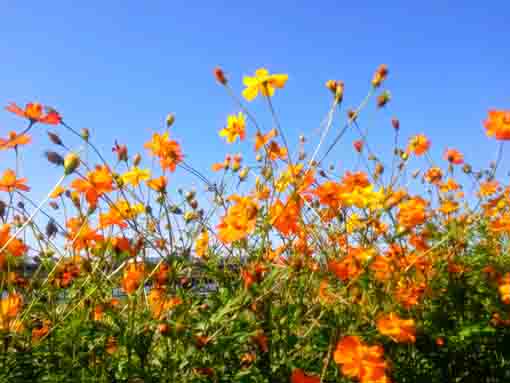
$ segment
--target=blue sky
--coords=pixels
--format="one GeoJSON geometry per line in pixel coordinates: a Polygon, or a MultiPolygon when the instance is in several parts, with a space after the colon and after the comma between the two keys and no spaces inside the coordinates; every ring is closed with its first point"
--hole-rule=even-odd
{"type": "MultiPolygon", "coordinates": [[[[288,85],[273,99],[284,129],[294,143],[299,134],[315,136],[332,98],[323,85],[327,79],[343,79],[346,84],[345,106],[356,106],[367,92],[373,71],[381,63],[387,63],[391,71],[387,86],[394,98],[386,110],[378,111],[372,103],[360,121],[362,128],[369,128],[370,143],[377,150],[390,150],[392,137],[390,118],[397,115],[401,121],[403,138],[422,131],[432,138],[434,157],[438,159],[447,145],[455,146],[466,154],[466,159],[475,164],[484,164],[495,157],[496,143],[485,137],[481,123],[489,107],[510,108],[510,59],[508,18],[510,5],[509,1],[431,1],[414,4],[408,1],[385,2],[297,1],[215,2],[139,1],[65,1],[33,2],[7,1],[2,6],[1,39],[0,103],[37,101],[56,107],[76,130],[87,126],[93,133],[93,140],[109,155],[114,139],[128,144],[131,153],[139,151],[152,132],[161,128],[166,114],[173,111],[177,118],[173,134],[181,143],[190,163],[207,172],[211,163],[222,159],[226,151],[235,152],[244,147],[227,147],[217,135],[229,113],[237,112],[236,107],[212,77],[212,69],[219,64],[227,73],[235,90],[242,91],[241,77],[264,65],[272,72],[289,74],[288,85]]],[[[34,145],[24,155],[24,166],[38,200],[59,176],[42,159],[42,152],[50,147],[43,125],[33,130],[34,145]]],[[[23,121],[3,111],[0,115],[0,134],[23,129],[23,121]]],[[[341,164],[353,156],[350,142],[357,136],[350,134],[334,153],[333,162],[341,164]]],[[[264,127],[270,128],[269,114],[259,99],[250,104],[264,127]]],[[[171,181],[174,187],[192,181],[186,176],[175,176],[171,181]]],[[[11,163],[11,154],[2,153],[4,164],[11,163]]]]}

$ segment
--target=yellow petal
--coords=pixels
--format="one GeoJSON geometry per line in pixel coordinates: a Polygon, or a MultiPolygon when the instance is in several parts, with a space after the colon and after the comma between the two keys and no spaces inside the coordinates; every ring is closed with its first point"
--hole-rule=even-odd
{"type": "Polygon", "coordinates": [[[265,68],[258,68],[255,73],[256,77],[260,79],[261,78],[269,76],[269,73],[267,69],[265,68]]]}
{"type": "Polygon", "coordinates": [[[242,94],[244,98],[248,101],[253,101],[251,100],[255,99],[258,94],[258,87],[254,86],[252,87],[248,87],[243,90],[242,94]]]}

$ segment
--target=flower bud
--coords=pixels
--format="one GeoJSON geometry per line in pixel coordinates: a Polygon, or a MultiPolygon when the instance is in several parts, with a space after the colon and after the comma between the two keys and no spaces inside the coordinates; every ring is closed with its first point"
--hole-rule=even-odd
{"type": "Polygon", "coordinates": [[[171,127],[175,121],[175,115],[173,113],[169,113],[166,118],[166,124],[167,128],[171,127]]]}
{"type": "Polygon", "coordinates": [[[350,109],[350,110],[347,111],[347,115],[349,120],[352,121],[356,121],[358,115],[357,112],[350,109]]]}
{"type": "Polygon", "coordinates": [[[344,84],[342,81],[338,81],[336,85],[335,97],[335,101],[338,103],[339,103],[343,100],[344,88],[344,84]]]}
{"type": "Polygon", "coordinates": [[[361,152],[363,148],[363,141],[361,140],[357,140],[353,142],[353,145],[355,149],[358,153],[362,153],[361,152]]]}
{"type": "Polygon", "coordinates": [[[336,92],[336,88],[337,84],[336,80],[328,80],[325,85],[331,92],[335,94],[336,92]]]}
{"type": "Polygon", "coordinates": [[[49,138],[51,142],[62,147],[63,143],[58,135],[54,133],[48,131],[47,133],[49,138]]]}
{"type": "Polygon", "coordinates": [[[194,198],[196,194],[197,193],[193,190],[186,192],[185,197],[188,202],[194,199],[194,198]]]}
{"type": "Polygon", "coordinates": [[[375,174],[379,176],[380,175],[384,172],[384,167],[381,163],[377,163],[375,167],[375,174]]]}
{"type": "Polygon", "coordinates": [[[140,163],[142,158],[140,154],[138,152],[133,158],[133,166],[137,167],[140,163]]]}
{"type": "Polygon", "coordinates": [[[216,67],[213,72],[216,80],[222,85],[226,85],[227,83],[227,79],[223,71],[220,67],[216,67]]]}
{"type": "Polygon", "coordinates": [[[400,128],[400,123],[398,119],[396,118],[392,118],[391,122],[392,124],[392,126],[397,132],[400,128]]]}
{"type": "Polygon", "coordinates": [[[80,160],[79,156],[74,153],[69,153],[65,158],[63,163],[64,167],[64,175],[68,175],[72,173],[78,168],[80,164],[80,160]]]}
{"type": "Polygon", "coordinates": [[[239,173],[239,177],[240,181],[243,181],[248,176],[249,172],[249,168],[246,167],[242,169],[239,173]]]}
{"type": "Polygon", "coordinates": [[[81,136],[83,139],[84,140],[88,142],[88,141],[90,137],[90,133],[88,129],[87,128],[83,128],[81,131],[81,136]]]}
{"type": "Polygon", "coordinates": [[[64,165],[64,160],[61,155],[55,152],[48,151],[44,153],[46,157],[49,162],[55,165],[60,166],[64,165]]]}
{"type": "Polygon", "coordinates": [[[377,98],[377,106],[380,108],[384,107],[390,100],[391,99],[391,95],[388,91],[384,90],[377,98]]]}
{"type": "Polygon", "coordinates": [[[128,150],[126,145],[124,144],[119,144],[116,142],[115,141],[115,145],[112,149],[112,151],[117,153],[117,158],[119,162],[123,161],[126,162],[128,161],[128,150]]]}
{"type": "Polygon", "coordinates": [[[387,77],[388,73],[388,69],[387,65],[383,64],[379,66],[374,74],[372,81],[372,84],[374,88],[378,88],[387,77]]]}

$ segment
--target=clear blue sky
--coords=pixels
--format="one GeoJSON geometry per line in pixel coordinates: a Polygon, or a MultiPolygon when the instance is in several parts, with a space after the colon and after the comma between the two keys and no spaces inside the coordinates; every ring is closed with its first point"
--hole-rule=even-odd
{"type": "MultiPolygon", "coordinates": [[[[241,91],[241,77],[263,65],[273,72],[289,73],[288,86],[275,97],[274,101],[288,136],[317,134],[317,127],[327,111],[330,97],[323,84],[328,79],[343,79],[346,84],[345,106],[356,106],[367,91],[372,73],[379,64],[387,63],[391,72],[387,85],[394,98],[386,110],[377,113],[372,104],[361,126],[369,127],[372,146],[388,149],[391,138],[390,118],[394,115],[401,119],[403,138],[422,131],[432,138],[434,155],[438,159],[446,145],[453,145],[465,153],[467,160],[479,164],[494,158],[496,143],[485,137],[481,123],[489,107],[510,108],[510,28],[508,23],[510,1],[431,1],[425,2],[393,1],[256,1],[252,2],[228,1],[179,2],[175,1],[73,1],[27,2],[4,1],[0,26],[1,40],[0,102],[24,103],[33,100],[56,107],[73,127],[88,127],[104,151],[110,151],[114,139],[127,143],[132,153],[139,150],[154,130],[160,128],[167,113],[172,111],[178,116],[173,135],[181,142],[190,162],[200,169],[209,169],[211,163],[222,159],[226,150],[237,151],[237,147],[227,147],[217,135],[228,114],[238,111],[214,80],[210,71],[220,64],[228,74],[234,87],[241,91]]],[[[57,175],[42,161],[42,153],[49,145],[42,125],[33,130],[34,143],[25,156],[25,167],[37,197],[42,197],[57,175]]],[[[3,111],[0,115],[0,135],[23,128],[23,122],[3,111]]],[[[337,163],[352,155],[351,136],[335,153],[337,163]]],[[[253,105],[269,129],[269,121],[260,101],[253,101],[253,105]]],[[[3,153],[3,165],[10,162],[3,153]]]]}

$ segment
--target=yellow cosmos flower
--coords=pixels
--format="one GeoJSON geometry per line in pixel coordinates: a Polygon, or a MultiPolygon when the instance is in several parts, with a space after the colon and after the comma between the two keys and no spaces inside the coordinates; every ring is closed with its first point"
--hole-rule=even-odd
{"type": "Polygon", "coordinates": [[[236,115],[232,115],[228,116],[227,122],[227,126],[218,133],[222,137],[226,137],[227,143],[234,143],[238,136],[242,142],[245,137],[245,126],[246,126],[244,113],[240,112],[236,115]]]}
{"type": "Polygon", "coordinates": [[[146,169],[142,170],[137,167],[132,167],[129,172],[124,173],[121,177],[122,181],[126,184],[129,184],[133,186],[138,186],[142,180],[143,181],[148,180],[150,177],[150,170],[146,169]]]}
{"type": "Polygon", "coordinates": [[[261,92],[263,96],[270,97],[274,94],[276,88],[283,88],[288,78],[288,74],[269,74],[268,70],[264,68],[260,68],[255,73],[254,77],[245,76],[242,81],[246,87],[242,92],[243,96],[247,101],[251,101],[256,98],[259,92],[261,92]]]}

